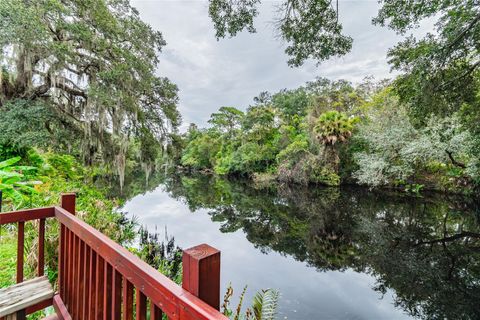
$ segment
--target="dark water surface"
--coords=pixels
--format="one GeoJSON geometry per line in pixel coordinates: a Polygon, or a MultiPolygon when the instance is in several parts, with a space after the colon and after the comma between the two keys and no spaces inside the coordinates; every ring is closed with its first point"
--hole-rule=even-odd
{"type": "Polygon", "coordinates": [[[279,319],[480,319],[480,213],[475,201],[439,195],[412,197],[400,194],[371,192],[364,189],[339,189],[288,187],[258,190],[245,181],[236,182],[206,177],[183,177],[169,178],[154,190],[131,199],[124,208],[152,231],[156,229],[162,233],[165,227],[180,247],[185,248],[206,242],[222,251],[222,295],[231,281],[237,297],[244,286],[248,285],[246,300],[249,304],[254,293],[263,288],[275,288],[281,291],[279,319]]]}

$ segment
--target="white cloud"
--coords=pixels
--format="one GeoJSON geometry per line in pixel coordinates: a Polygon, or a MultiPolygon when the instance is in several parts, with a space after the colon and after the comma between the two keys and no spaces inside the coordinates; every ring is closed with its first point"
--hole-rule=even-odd
{"type": "MultiPolygon", "coordinates": [[[[168,77],[180,87],[180,103],[179,108],[184,120],[184,129],[191,121],[204,126],[212,112],[225,105],[245,109],[258,93],[265,90],[273,92],[283,88],[295,88],[319,76],[335,79],[343,78],[355,82],[361,81],[365,76],[372,75],[379,79],[392,76],[386,58],[387,50],[402,39],[392,31],[371,24],[371,20],[378,12],[378,4],[374,1],[340,1],[340,18],[346,33],[354,38],[353,50],[344,57],[332,59],[317,66],[311,61],[299,68],[291,68],[287,66],[288,57],[283,52],[285,46],[274,35],[273,22],[275,6],[280,2],[268,1],[260,7],[260,15],[256,22],[257,34],[242,33],[231,39],[216,40],[212,24],[208,15],[207,1],[186,1],[136,0],[132,3],[140,12],[142,18],[163,34],[167,44],[161,56],[158,74],[168,77]]],[[[428,25],[420,30],[432,27],[428,25]]]]}

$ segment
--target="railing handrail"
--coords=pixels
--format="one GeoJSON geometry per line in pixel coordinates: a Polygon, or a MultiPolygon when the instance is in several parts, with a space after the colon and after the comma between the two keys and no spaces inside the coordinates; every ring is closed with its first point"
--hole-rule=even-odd
{"type": "Polygon", "coordinates": [[[48,207],[28,209],[23,210],[0,213],[0,225],[36,220],[48,218],[55,216],[55,207],[51,206],[53,207],[48,207]]]}
{"type": "MultiPolygon", "coordinates": [[[[54,218],[61,224],[62,228],[66,228],[93,251],[107,263],[138,290],[146,296],[171,319],[196,319],[200,320],[207,319],[224,320],[229,319],[206,302],[199,298],[193,289],[188,287],[181,287],[120,245],[109,238],[62,207],[55,206],[51,207],[38,208],[0,213],[0,225],[18,223],[19,230],[18,235],[17,262],[17,282],[23,282],[24,227],[26,221],[39,220],[39,249],[38,274],[43,276],[44,260],[45,219],[54,218]]],[[[41,309],[51,305],[52,301],[46,301],[27,309],[27,314],[41,309]]],[[[74,212],[74,201],[68,204],[74,212]]],[[[58,249],[65,253],[72,254],[74,253],[58,249]]],[[[193,282],[198,285],[199,278],[193,282]]],[[[59,268],[59,272],[65,272],[59,268]]]]}
{"type": "Polygon", "coordinates": [[[138,289],[147,296],[171,319],[228,319],[227,317],[206,303],[178,285],[117,243],[61,207],[54,207],[55,216],[57,220],[93,249],[99,255],[138,289]]]}

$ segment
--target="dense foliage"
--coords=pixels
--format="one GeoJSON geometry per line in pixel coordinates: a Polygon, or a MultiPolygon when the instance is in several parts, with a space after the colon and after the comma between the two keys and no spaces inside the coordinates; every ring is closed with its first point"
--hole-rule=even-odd
{"type": "Polygon", "coordinates": [[[253,177],[259,182],[270,182],[274,180],[305,184],[314,183],[337,185],[343,182],[364,184],[373,187],[383,186],[402,187],[409,191],[418,191],[422,188],[459,192],[472,189],[480,182],[479,159],[474,143],[479,139],[474,128],[458,112],[444,117],[432,115],[426,120],[423,127],[416,127],[408,113],[409,107],[402,103],[392,84],[366,81],[356,87],[345,81],[329,81],[325,79],[318,79],[296,90],[283,90],[275,94],[262,93],[244,113],[232,107],[224,107],[212,115],[210,128],[199,130],[193,125],[185,136],[186,144],[180,163],[192,169],[212,171],[221,175],[240,175],[253,177]]]}
{"type": "Polygon", "coordinates": [[[160,32],[154,30],[140,19],[138,11],[126,1],[97,0],[91,1],[66,1],[46,0],[36,1],[6,0],[0,2],[0,112],[0,144],[7,145],[20,149],[34,146],[49,147],[83,156],[86,163],[91,164],[103,159],[112,164],[120,177],[124,177],[127,151],[133,139],[141,145],[141,163],[153,164],[157,154],[151,150],[152,146],[160,147],[160,143],[166,139],[170,130],[179,124],[180,116],[176,109],[177,89],[168,79],[157,76],[158,54],[165,43],[160,32]]]}
{"type": "MultiPolygon", "coordinates": [[[[126,245],[131,244],[135,236],[136,225],[135,221],[128,219],[123,213],[113,210],[123,202],[122,198],[107,197],[108,189],[99,187],[94,181],[98,178],[100,173],[98,169],[85,168],[73,156],[41,152],[31,149],[22,160],[18,157],[9,159],[0,163],[4,172],[14,178],[9,189],[3,186],[2,211],[9,211],[20,208],[36,208],[59,204],[61,193],[68,191],[77,193],[77,215],[82,219],[119,243],[126,245]]],[[[7,267],[0,272],[0,285],[5,286],[13,281],[15,274],[9,266],[9,260],[15,261],[16,251],[9,252],[10,245],[15,243],[16,226],[8,225],[0,227],[1,241],[0,257],[2,256],[1,264],[7,267]]],[[[56,278],[57,266],[55,257],[57,253],[58,235],[58,225],[52,220],[48,220],[46,231],[46,249],[47,273],[51,279],[56,278]]],[[[36,222],[27,222],[25,226],[26,234],[26,252],[36,252],[38,233],[36,222]]],[[[26,271],[28,276],[36,271],[36,255],[28,254],[26,258],[27,266],[26,271]]],[[[6,185],[12,177],[1,182],[6,185]]]]}

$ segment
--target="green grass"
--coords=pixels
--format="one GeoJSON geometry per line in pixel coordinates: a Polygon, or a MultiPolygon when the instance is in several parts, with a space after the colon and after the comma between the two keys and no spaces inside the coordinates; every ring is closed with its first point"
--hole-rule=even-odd
{"type": "Polygon", "coordinates": [[[8,235],[6,230],[1,229],[0,246],[0,288],[6,287],[14,284],[14,279],[16,271],[16,241],[12,237],[8,235]]]}

